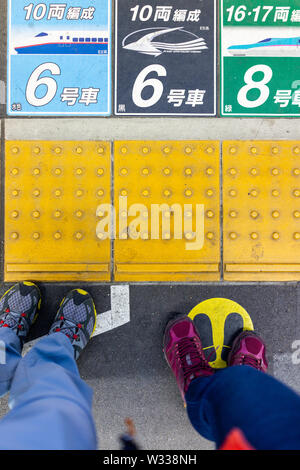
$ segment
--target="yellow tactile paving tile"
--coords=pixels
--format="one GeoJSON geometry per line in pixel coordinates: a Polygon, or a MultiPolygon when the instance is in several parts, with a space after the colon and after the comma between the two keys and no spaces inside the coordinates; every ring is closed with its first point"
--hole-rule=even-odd
{"type": "Polygon", "coordinates": [[[96,234],[96,227],[99,220],[96,214],[97,206],[102,203],[110,203],[111,174],[110,167],[111,151],[109,142],[71,141],[6,141],[5,170],[5,257],[4,276],[6,281],[14,281],[28,279],[55,281],[67,281],[76,280],[85,281],[110,280],[110,239],[100,241],[96,234]]]}
{"type": "Polygon", "coordinates": [[[116,210],[116,230],[114,248],[114,273],[116,281],[212,281],[220,279],[219,189],[219,141],[117,141],[114,145],[114,202],[116,210]]]}
{"type": "Polygon", "coordinates": [[[300,280],[300,141],[225,141],[223,145],[223,235],[224,279],[239,281],[273,281],[300,280]]]}

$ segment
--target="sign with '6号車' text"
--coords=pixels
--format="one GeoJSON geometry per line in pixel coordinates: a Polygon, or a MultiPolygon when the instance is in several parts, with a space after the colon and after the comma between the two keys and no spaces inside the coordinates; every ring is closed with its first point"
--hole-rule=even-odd
{"type": "Polygon", "coordinates": [[[136,0],[116,0],[116,30],[115,97],[115,115],[187,115],[212,116],[216,114],[216,0],[175,0],[171,2],[167,0],[155,0],[147,3],[136,0]]]}
{"type": "Polygon", "coordinates": [[[221,116],[249,116],[300,117],[300,0],[271,0],[267,2],[260,0],[220,0],[221,22],[221,116]]]}
{"type": "Polygon", "coordinates": [[[50,0],[31,2],[27,0],[8,0],[8,59],[7,114],[13,115],[111,115],[111,65],[110,61],[111,49],[111,9],[110,0],[84,0],[57,2],[50,0]]]}

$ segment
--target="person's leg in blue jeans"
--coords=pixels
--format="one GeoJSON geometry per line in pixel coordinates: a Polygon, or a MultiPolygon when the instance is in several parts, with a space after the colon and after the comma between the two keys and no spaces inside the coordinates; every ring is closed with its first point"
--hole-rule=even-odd
{"type": "Polygon", "coordinates": [[[290,389],[274,378],[266,374],[267,366],[265,355],[265,346],[261,339],[253,332],[245,332],[239,335],[234,342],[228,360],[228,367],[217,371],[211,368],[207,362],[202,349],[200,337],[192,321],[187,316],[181,316],[170,322],[166,328],[164,342],[164,349],[167,361],[175,375],[179,388],[187,406],[188,415],[193,426],[203,437],[215,441],[218,448],[222,445],[230,432],[235,428],[240,429],[252,447],[259,449],[300,449],[300,397],[290,389]]]}
{"type": "Polygon", "coordinates": [[[12,288],[0,302],[0,341],[6,344],[6,364],[0,364],[0,380],[2,394],[10,388],[9,402],[11,410],[0,422],[0,449],[95,449],[97,445],[96,433],[92,413],[92,391],[80,377],[75,361],[89,340],[95,324],[95,309],[92,299],[85,291],[77,290],[70,292],[63,301],[47,337],[43,338],[29,351],[25,357],[21,359],[21,347],[34,318],[39,297],[38,289],[31,283],[20,283],[12,288]]]}

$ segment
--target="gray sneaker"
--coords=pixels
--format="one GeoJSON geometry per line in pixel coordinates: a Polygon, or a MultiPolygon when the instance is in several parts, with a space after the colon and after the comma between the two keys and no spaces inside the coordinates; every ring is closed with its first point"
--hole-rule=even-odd
{"type": "Polygon", "coordinates": [[[89,293],[81,289],[77,289],[70,291],[62,301],[53,323],[50,329],[49,334],[60,332],[64,334],[69,338],[74,349],[74,357],[77,359],[93,334],[96,324],[96,309],[92,298],[89,293]]]}
{"type": "Polygon", "coordinates": [[[31,326],[36,320],[41,303],[41,295],[37,286],[31,282],[21,282],[16,284],[5,293],[0,300],[0,328],[8,327],[13,330],[20,339],[22,344],[23,344],[27,336],[31,326]]]}

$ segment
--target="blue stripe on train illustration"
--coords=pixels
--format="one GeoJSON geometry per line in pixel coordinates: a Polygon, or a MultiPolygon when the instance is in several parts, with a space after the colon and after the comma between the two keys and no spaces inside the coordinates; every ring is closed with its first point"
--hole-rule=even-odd
{"type": "Polygon", "coordinates": [[[33,37],[34,38],[14,47],[15,51],[19,54],[108,54],[108,35],[107,31],[91,32],[80,32],[73,32],[67,33],[54,32],[48,33],[42,32],[33,37]]]}
{"type": "Polygon", "coordinates": [[[293,55],[300,56],[300,37],[286,38],[267,38],[255,43],[249,44],[237,45],[233,45],[228,48],[228,52],[232,55],[260,55],[293,55]]]}

